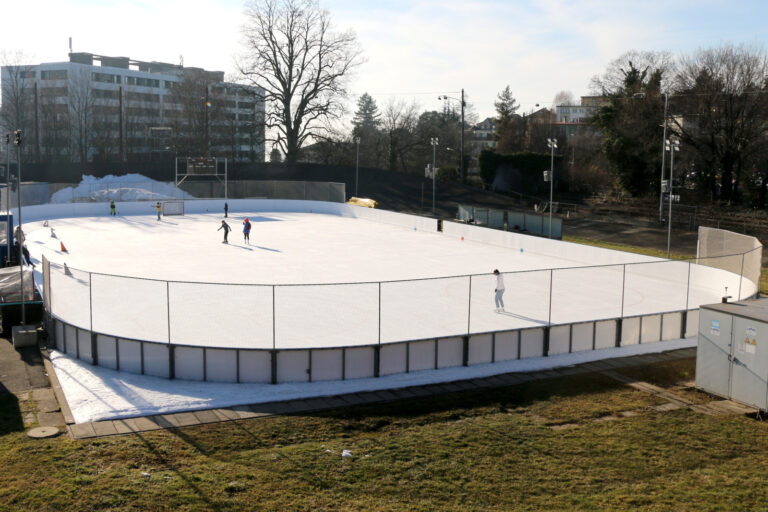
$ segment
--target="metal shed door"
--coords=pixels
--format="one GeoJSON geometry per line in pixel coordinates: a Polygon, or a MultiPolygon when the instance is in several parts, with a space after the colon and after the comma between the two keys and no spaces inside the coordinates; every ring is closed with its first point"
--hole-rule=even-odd
{"type": "Polygon", "coordinates": [[[727,314],[707,309],[700,309],[699,320],[699,333],[696,366],[696,385],[709,392],[726,398],[730,398],[731,363],[730,358],[732,350],[731,342],[733,317],[727,314]]]}
{"type": "Polygon", "coordinates": [[[768,335],[768,325],[747,318],[733,317],[733,346],[731,394],[733,399],[760,409],[766,409],[766,394],[768,390],[766,379],[768,375],[768,352],[765,345],[766,335],[768,335]]]}

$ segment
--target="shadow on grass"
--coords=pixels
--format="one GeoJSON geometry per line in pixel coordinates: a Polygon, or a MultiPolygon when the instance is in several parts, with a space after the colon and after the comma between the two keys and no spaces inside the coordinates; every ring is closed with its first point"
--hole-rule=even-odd
{"type": "MultiPolygon", "coordinates": [[[[189,477],[177,467],[174,467],[174,461],[170,459],[162,450],[158,450],[155,445],[140,433],[136,433],[137,437],[141,440],[147,450],[160,460],[169,465],[168,470],[174,473],[198,496],[200,500],[206,504],[208,510],[222,510],[222,506],[218,503],[211,500],[201,488],[189,477]]],[[[185,435],[180,435],[179,437],[196,447],[198,446],[189,441],[185,435]]],[[[168,430],[174,434],[179,435],[179,429],[176,428],[168,430]]],[[[205,453],[202,449],[200,453],[205,453]]]]}
{"type": "Polygon", "coordinates": [[[504,387],[451,393],[425,397],[326,411],[310,414],[313,416],[351,420],[366,420],[377,431],[377,424],[386,425],[385,418],[398,419],[413,419],[421,416],[442,415],[448,420],[471,414],[471,409],[496,409],[502,412],[519,408],[524,408],[538,402],[548,401],[555,397],[565,398],[595,394],[623,388],[624,384],[601,374],[589,374],[585,375],[532,381],[504,387]]]}
{"type": "Polygon", "coordinates": [[[23,419],[19,405],[18,398],[0,383],[0,435],[4,435],[13,432],[24,431],[23,419]]]}

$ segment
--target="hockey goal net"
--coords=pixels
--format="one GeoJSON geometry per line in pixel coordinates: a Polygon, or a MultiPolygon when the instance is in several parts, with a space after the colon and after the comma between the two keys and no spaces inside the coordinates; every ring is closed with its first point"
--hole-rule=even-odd
{"type": "Polygon", "coordinates": [[[184,200],[170,200],[168,201],[162,201],[162,212],[164,216],[177,215],[184,215],[184,200]]]}

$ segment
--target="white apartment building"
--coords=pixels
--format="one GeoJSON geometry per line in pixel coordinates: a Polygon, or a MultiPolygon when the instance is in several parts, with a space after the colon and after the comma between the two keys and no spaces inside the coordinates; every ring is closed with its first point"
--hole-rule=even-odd
{"type": "MultiPolygon", "coordinates": [[[[264,162],[264,89],[224,81],[224,73],[168,63],[136,61],[127,57],[110,57],[87,53],[70,53],[68,62],[45,63],[36,65],[6,66],[0,70],[3,109],[9,114],[15,109],[18,127],[24,130],[24,150],[39,161],[53,160],[92,161],[96,159],[108,161],[144,161],[160,154],[165,157],[180,156],[218,156],[246,162],[264,162]]],[[[9,115],[4,115],[6,128],[15,129],[9,125],[9,115]]]]}

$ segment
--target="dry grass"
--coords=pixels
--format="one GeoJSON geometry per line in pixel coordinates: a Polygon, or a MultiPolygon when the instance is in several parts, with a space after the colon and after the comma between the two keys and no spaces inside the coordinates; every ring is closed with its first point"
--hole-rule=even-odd
{"type": "MultiPolygon", "coordinates": [[[[562,510],[571,509],[594,510],[728,510],[761,508],[764,483],[760,473],[767,467],[768,426],[743,417],[713,418],[685,410],[662,413],[649,409],[660,400],[597,374],[553,380],[536,381],[512,387],[348,409],[324,414],[282,417],[226,423],[138,435],[75,442],[63,436],[38,442],[28,439],[22,432],[6,431],[0,438],[0,510],[562,510]],[[639,415],[607,421],[593,421],[625,411],[639,411],[639,415]],[[352,458],[340,457],[344,449],[352,450],[352,458]],[[572,427],[565,430],[550,428],[564,423],[572,427]]],[[[629,370],[635,376],[665,386],[690,379],[693,360],[629,370]]]]}

